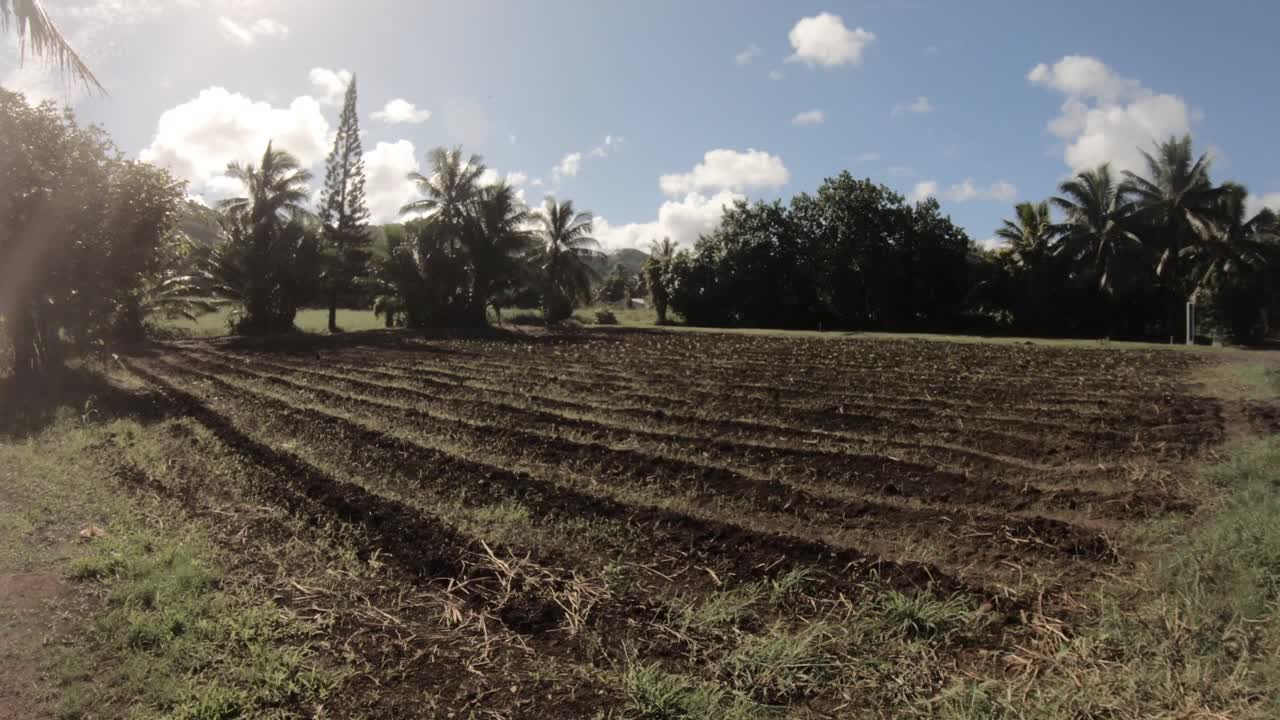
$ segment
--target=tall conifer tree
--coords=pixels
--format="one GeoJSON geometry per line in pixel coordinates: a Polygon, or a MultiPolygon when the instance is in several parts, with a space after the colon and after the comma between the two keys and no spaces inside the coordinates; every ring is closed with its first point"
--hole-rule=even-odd
{"type": "Polygon", "coordinates": [[[354,74],[347,89],[333,149],[327,158],[325,184],[320,203],[320,218],[324,228],[325,258],[325,289],[329,310],[329,332],[337,332],[336,311],[340,294],[349,289],[356,278],[366,273],[370,254],[369,214],[365,196],[365,175],[356,104],[357,97],[356,80],[354,74]]]}

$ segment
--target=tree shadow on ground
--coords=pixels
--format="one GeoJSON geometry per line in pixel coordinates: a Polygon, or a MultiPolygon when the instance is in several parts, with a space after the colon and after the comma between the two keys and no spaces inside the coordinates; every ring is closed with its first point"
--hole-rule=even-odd
{"type": "Polygon", "coordinates": [[[0,377],[0,438],[20,438],[37,434],[62,418],[75,418],[87,423],[129,417],[148,423],[162,419],[170,414],[171,408],[162,395],[150,389],[125,386],[92,367],[80,365],[58,369],[39,381],[20,384],[11,377],[0,377]]]}

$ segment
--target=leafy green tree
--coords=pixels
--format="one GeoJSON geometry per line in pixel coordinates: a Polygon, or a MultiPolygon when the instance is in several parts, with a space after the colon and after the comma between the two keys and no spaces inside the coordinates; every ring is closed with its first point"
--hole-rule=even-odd
{"type": "Polygon", "coordinates": [[[208,250],[202,273],[212,292],[238,304],[240,308],[235,330],[248,334],[260,334],[286,331],[292,328],[297,309],[315,294],[319,270],[319,231],[303,204],[309,196],[307,184],[311,177],[291,154],[268,143],[259,165],[231,163],[226,174],[243,182],[248,193],[244,196],[228,199],[219,204],[223,214],[223,243],[208,250]]]}
{"type": "Polygon", "coordinates": [[[366,273],[370,254],[369,211],[366,204],[364,164],[356,105],[357,99],[356,80],[354,75],[347,89],[334,145],[326,163],[325,185],[320,200],[320,220],[323,227],[324,288],[328,306],[328,330],[337,333],[336,313],[340,295],[350,290],[355,280],[366,273]]]}
{"type": "Polygon", "coordinates": [[[621,301],[628,296],[630,286],[629,277],[621,265],[615,264],[610,272],[603,280],[596,296],[603,302],[616,302],[621,301]]]}
{"type": "Polygon", "coordinates": [[[147,288],[163,282],[176,251],[174,230],[184,186],[164,171],[146,164],[123,160],[109,138],[98,128],[78,126],[71,111],[59,111],[51,102],[31,107],[23,96],[0,89],[0,312],[15,355],[14,374],[21,384],[42,375],[62,362],[68,346],[83,353],[111,342],[139,338],[145,318],[147,288]]]}
{"type": "Polygon", "coordinates": [[[664,326],[667,322],[667,312],[670,299],[670,269],[678,247],[670,238],[664,237],[661,241],[653,240],[650,245],[650,253],[644,264],[642,273],[657,315],[657,323],[664,326]]]}
{"type": "Polygon", "coordinates": [[[20,46],[24,52],[29,47],[34,56],[51,65],[57,65],[65,77],[77,79],[87,87],[102,91],[103,87],[66,38],[49,17],[39,0],[0,0],[0,30],[6,32],[15,31],[20,46]]]}
{"type": "Polygon", "coordinates": [[[567,319],[578,304],[589,302],[594,273],[588,261],[594,255],[598,254],[598,243],[592,236],[593,220],[591,213],[575,211],[572,201],[556,202],[554,198],[548,196],[543,211],[534,216],[540,227],[537,233],[538,245],[534,252],[534,262],[540,273],[543,290],[543,308],[546,321],[553,323],[567,319]]]}

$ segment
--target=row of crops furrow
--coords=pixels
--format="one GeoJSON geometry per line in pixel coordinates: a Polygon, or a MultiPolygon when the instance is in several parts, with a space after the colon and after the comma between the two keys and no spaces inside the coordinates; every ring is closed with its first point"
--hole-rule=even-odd
{"type": "Polygon", "coordinates": [[[388,430],[380,430],[319,406],[290,403],[262,388],[246,388],[186,364],[168,366],[171,372],[186,376],[189,381],[216,384],[220,393],[237,396],[255,406],[255,410],[291,417],[295,423],[330,433],[342,433],[332,452],[359,453],[370,464],[386,457],[376,472],[402,477],[404,488],[425,487],[475,507],[489,507],[506,501],[518,503],[541,523],[576,519],[620,522],[644,533],[647,554],[693,555],[735,577],[746,580],[767,580],[799,567],[821,571],[838,587],[855,593],[862,582],[874,576],[896,587],[935,587],[978,594],[993,599],[998,596],[975,589],[933,566],[874,558],[851,548],[839,548],[657,506],[632,504],[570,488],[527,473],[487,464],[420,443],[388,430]]]}
{"type": "Polygon", "coordinates": [[[882,539],[924,533],[948,543],[948,555],[969,544],[956,538],[981,538],[981,546],[1005,544],[1025,554],[1110,560],[1114,553],[1106,539],[1082,528],[1050,518],[1001,515],[957,509],[912,508],[868,501],[844,501],[813,495],[786,485],[751,478],[676,461],[663,462],[643,452],[615,449],[595,443],[582,443],[509,428],[505,416],[493,424],[430,412],[414,397],[406,400],[417,407],[404,406],[405,399],[372,384],[329,378],[331,385],[349,384],[354,394],[346,395],[295,381],[286,376],[215,364],[213,372],[236,374],[284,386],[288,392],[307,395],[324,406],[349,408],[356,412],[373,413],[377,419],[413,423],[415,430],[440,443],[439,438],[502,458],[502,465],[533,462],[532,468],[561,469],[589,487],[604,483],[625,499],[669,497],[674,485],[676,501],[719,505],[718,513],[734,512],[725,506],[725,497],[749,513],[777,513],[795,520],[770,523],[794,534],[804,534],[812,528],[822,536],[835,529],[854,532],[865,541],[868,533],[882,539]]]}
{"type": "Polygon", "coordinates": [[[464,386],[342,363],[286,360],[278,356],[214,355],[227,361],[258,363],[276,372],[297,373],[323,381],[334,380],[363,383],[362,388],[395,392],[403,399],[443,404],[453,412],[496,414],[520,427],[535,428],[543,433],[568,434],[594,442],[640,447],[652,455],[696,459],[699,463],[738,470],[827,493],[901,497],[952,507],[958,504],[1012,512],[1035,509],[1089,511],[1110,517],[1143,516],[1170,510],[1186,512],[1186,503],[1159,493],[1104,492],[1076,487],[1045,491],[1024,479],[1018,484],[992,478],[989,474],[965,475],[878,454],[816,448],[812,444],[786,445],[724,439],[716,435],[695,432],[684,426],[665,432],[648,422],[642,429],[634,422],[621,422],[600,417],[592,406],[557,403],[549,411],[530,395],[509,390],[506,386],[474,383],[464,386]]]}
{"type": "Polygon", "coordinates": [[[326,709],[340,717],[364,713],[399,718],[413,712],[422,692],[467,693],[486,700],[477,707],[510,718],[540,718],[525,699],[508,692],[513,685],[577,716],[589,716],[601,707],[615,708],[624,704],[621,682],[607,682],[597,674],[569,672],[574,659],[531,656],[527,642],[491,623],[467,585],[424,575],[421,566],[385,552],[379,527],[341,519],[326,493],[305,494],[297,489],[300,477],[323,478],[324,473],[289,454],[245,452],[263,443],[245,435],[224,417],[211,416],[203,402],[149,373],[147,377],[167,393],[175,411],[219,432],[216,437],[182,434],[194,446],[169,458],[163,479],[112,455],[113,474],[127,490],[164,501],[185,521],[206,522],[215,537],[222,537],[229,556],[240,564],[240,580],[272,586],[275,602],[301,615],[324,614],[323,628],[314,639],[342,649],[335,661],[348,667],[381,667],[386,671],[379,677],[357,672],[348,676],[326,697],[326,709]],[[332,545],[331,522],[343,523],[342,540],[363,558],[382,558],[375,577],[361,578],[342,572],[316,578],[315,558],[298,558],[296,552],[280,552],[281,542],[301,541],[328,566],[343,562],[332,545]],[[209,480],[209,461],[234,462],[244,476],[228,483],[203,483],[194,496],[189,483],[209,480]],[[253,512],[209,512],[209,506],[238,505],[252,501],[253,512]],[[481,661],[492,675],[471,674],[466,668],[481,661]],[[561,679],[553,684],[537,679],[553,667],[561,679]],[[459,608],[459,602],[478,613],[467,617],[459,608]],[[493,693],[493,683],[500,683],[503,692],[493,693]]]}

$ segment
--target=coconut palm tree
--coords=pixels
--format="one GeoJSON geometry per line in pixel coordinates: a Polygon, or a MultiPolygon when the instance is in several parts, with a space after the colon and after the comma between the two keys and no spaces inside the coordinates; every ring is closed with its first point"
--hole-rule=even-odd
{"type": "Polygon", "coordinates": [[[1065,213],[1065,220],[1058,228],[1061,234],[1057,252],[1078,263],[1087,263],[1098,277],[1098,288],[1106,295],[1114,295],[1117,289],[1117,272],[1122,261],[1131,253],[1141,249],[1143,243],[1126,225],[1132,211],[1122,186],[1117,183],[1109,165],[1104,163],[1096,169],[1084,171],[1059,185],[1060,196],[1051,197],[1051,202],[1065,213]]]}
{"type": "Polygon", "coordinates": [[[223,243],[208,250],[202,262],[203,274],[210,292],[242,306],[240,330],[257,333],[282,331],[291,327],[297,307],[311,293],[318,270],[317,228],[312,215],[302,205],[310,196],[307,184],[311,177],[291,154],[269,143],[259,165],[231,163],[226,174],[242,181],[246,187],[246,196],[227,199],[220,203],[223,243]]]}
{"type": "Polygon", "coordinates": [[[994,235],[1009,242],[1019,263],[1024,266],[1034,266],[1049,253],[1050,247],[1056,235],[1056,229],[1052,222],[1049,201],[1045,200],[1038,203],[1022,202],[1015,206],[1016,221],[1005,219],[994,235]]]}
{"type": "Polygon", "coordinates": [[[79,81],[89,88],[104,92],[104,88],[45,11],[39,0],[0,0],[0,31],[6,32],[15,31],[24,59],[29,45],[32,56],[49,64],[57,66],[64,77],[79,81]]]}
{"type": "Polygon", "coordinates": [[[1157,144],[1155,155],[1141,151],[1147,167],[1147,178],[1125,170],[1122,193],[1133,201],[1132,223],[1148,229],[1148,239],[1154,239],[1155,250],[1160,254],[1156,269],[1157,276],[1175,283],[1179,280],[1178,263],[1179,253],[1182,248],[1209,232],[1222,206],[1219,201],[1224,192],[1223,188],[1213,186],[1209,178],[1210,158],[1206,153],[1194,158],[1191,137],[1187,135],[1180,139],[1173,138],[1157,144]]]}
{"type": "Polygon", "coordinates": [[[1276,214],[1269,209],[1263,208],[1251,218],[1247,218],[1246,202],[1247,192],[1244,187],[1234,183],[1226,183],[1221,187],[1222,192],[1217,199],[1216,220],[1205,228],[1205,233],[1199,236],[1197,242],[1184,248],[1180,255],[1192,264],[1195,294],[1211,286],[1218,277],[1236,275],[1243,271],[1265,265],[1270,253],[1280,239],[1280,225],[1276,214]]]}
{"type": "Polygon", "coordinates": [[[244,183],[247,191],[247,196],[225,199],[219,205],[219,209],[228,214],[246,219],[250,225],[281,222],[309,214],[303,205],[310,197],[308,183],[312,176],[310,172],[302,168],[296,157],[284,150],[273,148],[273,143],[269,141],[259,167],[251,163],[245,165],[235,162],[229,164],[226,171],[227,175],[244,183]]]}
{"type": "Polygon", "coordinates": [[[400,211],[402,215],[412,213],[430,214],[447,228],[460,228],[479,192],[480,178],[486,169],[481,156],[473,155],[463,161],[461,147],[448,148],[438,147],[428,153],[433,172],[430,177],[417,172],[409,173],[408,178],[417,184],[423,198],[404,205],[400,211]]]}
{"type": "Polygon", "coordinates": [[[472,281],[470,315],[471,324],[483,327],[486,323],[485,310],[499,293],[513,285],[520,277],[524,265],[523,260],[534,242],[532,232],[527,228],[533,216],[517,196],[515,189],[503,182],[478,189],[470,212],[466,220],[463,236],[463,245],[471,266],[472,281]]]}
{"type": "Polygon", "coordinates": [[[597,241],[590,235],[593,230],[593,218],[590,212],[575,212],[572,201],[556,202],[555,198],[548,196],[542,212],[534,216],[540,226],[537,232],[538,247],[535,252],[535,262],[542,275],[544,298],[544,315],[548,322],[558,322],[569,317],[576,304],[590,301],[591,284],[597,275],[587,261],[599,254],[597,241]]]}

